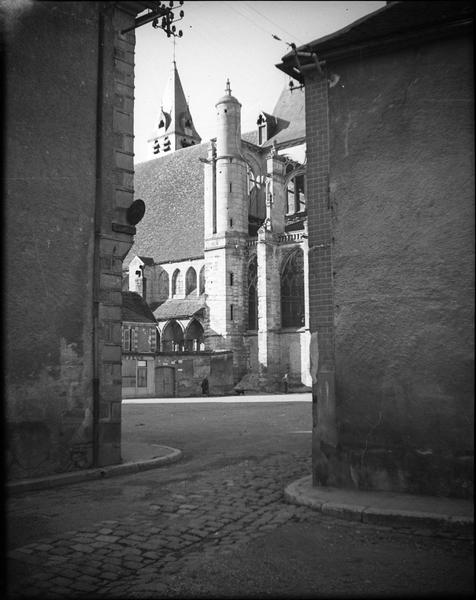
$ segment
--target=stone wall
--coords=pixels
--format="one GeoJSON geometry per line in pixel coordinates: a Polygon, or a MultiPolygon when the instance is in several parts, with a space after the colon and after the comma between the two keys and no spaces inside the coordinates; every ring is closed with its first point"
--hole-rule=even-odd
{"type": "Polygon", "coordinates": [[[233,357],[231,352],[222,352],[180,353],[160,353],[156,358],[156,367],[172,367],[175,372],[175,397],[202,397],[201,383],[206,376],[209,381],[209,390],[211,396],[225,395],[231,392],[234,384],[233,377],[233,357]]]}
{"type": "Polygon", "coordinates": [[[126,224],[126,210],[132,201],[132,126],[134,33],[122,36],[119,30],[133,23],[134,15],[111,3],[54,2],[17,3],[8,15],[6,110],[7,129],[5,163],[6,197],[6,289],[6,339],[8,466],[10,478],[32,477],[120,461],[121,349],[121,281],[122,259],[132,243],[133,228],[126,224]]]}
{"type": "Polygon", "coordinates": [[[472,64],[470,39],[447,39],[360,60],[344,60],[326,67],[339,76],[337,84],[327,89],[327,80],[316,75],[306,81],[308,160],[311,331],[313,337],[314,407],[313,471],[315,483],[467,497],[472,493],[473,421],[473,386],[474,182],[472,64]],[[328,107],[330,154],[327,159],[326,113],[328,107]],[[335,365],[335,397],[332,388],[335,365]]]}

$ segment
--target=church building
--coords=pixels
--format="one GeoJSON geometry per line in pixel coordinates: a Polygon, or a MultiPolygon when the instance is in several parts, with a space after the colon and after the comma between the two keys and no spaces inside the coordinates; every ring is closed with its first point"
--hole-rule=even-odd
{"type": "Polygon", "coordinates": [[[226,357],[227,375],[222,372],[210,389],[225,393],[237,385],[247,389],[279,389],[283,377],[287,372],[290,385],[298,389],[311,384],[309,369],[308,243],[307,238],[305,112],[303,90],[283,90],[272,113],[262,112],[256,114],[257,130],[241,134],[241,103],[233,96],[229,80],[223,96],[216,101],[216,137],[204,144],[196,131],[175,62],[163,98],[157,123],[148,142],[151,159],[135,166],[135,195],[146,203],[146,212],[124,266],[128,268],[128,290],[140,293],[150,306],[157,321],[156,389],[164,389],[162,378],[172,376],[176,383],[167,392],[179,395],[196,395],[204,376],[213,376],[212,364],[217,356],[226,357]],[[189,385],[180,388],[179,381],[188,377],[189,385]],[[220,386],[218,379],[229,382],[227,387],[220,386]]]}

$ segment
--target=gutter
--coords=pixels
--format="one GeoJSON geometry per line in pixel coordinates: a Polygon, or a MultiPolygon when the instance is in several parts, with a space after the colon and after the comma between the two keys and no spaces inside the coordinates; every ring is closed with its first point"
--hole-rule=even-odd
{"type": "Polygon", "coordinates": [[[328,49],[325,48],[327,41],[315,42],[315,50],[310,50],[309,44],[284,56],[281,63],[274,66],[288,75],[303,84],[307,71],[316,68],[320,71],[320,66],[331,60],[339,60],[351,57],[360,58],[364,55],[381,53],[396,49],[402,49],[409,46],[434,40],[438,40],[459,35],[472,34],[473,18],[465,18],[418,29],[396,33],[392,35],[381,36],[346,45],[345,42],[328,49]],[[322,44],[320,51],[321,62],[317,58],[318,43],[322,44]],[[299,59],[307,59],[304,65],[299,59]],[[309,62],[310,57],[314,62],[309,62]]]}

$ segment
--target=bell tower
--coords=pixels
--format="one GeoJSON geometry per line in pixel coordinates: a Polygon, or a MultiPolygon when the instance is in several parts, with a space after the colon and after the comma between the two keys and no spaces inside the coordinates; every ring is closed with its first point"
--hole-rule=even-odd
{"type": "Polygon", "coordinates": [[[205,252],[207,303],[209,307],[209,319],[207,337],[210,348],[216,350],[234,350],[234,370],[235,380],[239,379],[246,369],[243,344],[243,333],[246,329],[247,299],[245,293],[247,278],[248,207],[247,196],[247,168],[241,150],[241,105],[235,97],[231,95],[230,82],[227,80],[225,94],[216,102],[217,124],[217,139],[210,143],[209,155],[205,163],[205,252]]]}
{"type": "Polygon", "coordinates": [[[186,100],[176,64],[174,59],[172,68],[162,99],[160,112],[152,134],[148,141],[149,149],[149,159],[156,158],[161,155],[175,151],[201,142],[201,138],[195,129],[188,104],[186,100]]]}

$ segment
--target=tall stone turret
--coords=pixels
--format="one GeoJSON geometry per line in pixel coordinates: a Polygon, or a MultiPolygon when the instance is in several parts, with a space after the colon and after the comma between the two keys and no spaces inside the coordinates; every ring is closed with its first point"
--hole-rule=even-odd
{"type": "Polygon", "coordinates": [[[151,159],[163,154],[173,152],[179,149],[201,143],[201,138],[195,129],[188,104],[186,99],[174,59],[171,73],[164,92],[159,116],[148,143],[149,147],[149,158],[151,159]]]}
{"type": "Polygon", "coordinates": [[[241,105],[236,98],[231,95],[230,83],[227,79],[226,94],[216,103],[217,117],[216,163],[217,207],[217,233],[248,233],[248,207],[245,201],[246,189],[246,165],[241,155],[241,105]]]}
{"type": "Polygon", "coordinates": [[[209,347],[218,350],[234,350],[235,381],[239,380],[246,368],[243,347],[243,333],[247,316],[246,278],[248,223],[247,172],[245,161],[241,154],[241,104],[231,94],[230,84],[227,80],[225,95],[216,102],[217,118],[217,134],[216,143],[212,142],[205,168],[205,251],[207,303],[209,307],[209,319],[207,336],[209,347]]]}

